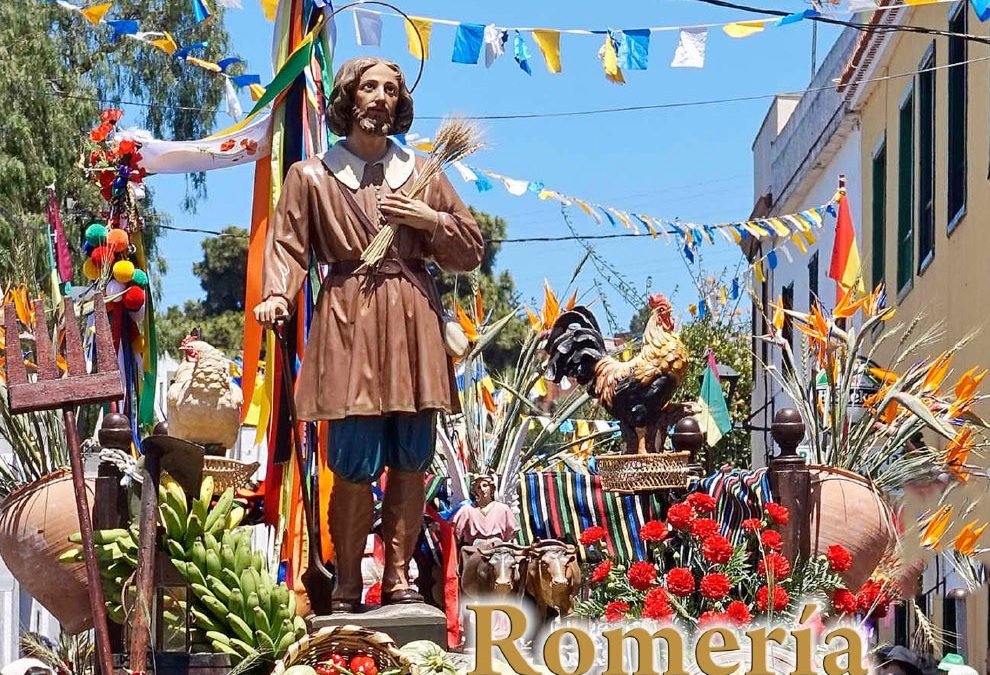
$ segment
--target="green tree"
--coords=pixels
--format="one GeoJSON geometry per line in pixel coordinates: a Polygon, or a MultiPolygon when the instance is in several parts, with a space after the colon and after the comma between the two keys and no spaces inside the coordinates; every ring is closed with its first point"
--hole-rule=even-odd
{"type": "MultiPolygon", "coordinates": [[[[497,241],[505,238],[507,223],[503,218],[468,208],[476,219],[486,241],[485,256],[478,270],[468,275],[441,274],[437,284],[447,307],[456,302],[467,311],[470,316],[474,317],[475,289],[481,290],[484,312],[497,321],[518,309],[519,303],[514,283],[510,273],[506,271],[496,274],[493,268],[502,245],[497,241]]],[[[485,352],[485,362],[490,371],[498,373],[513,365],[518,355],[518,350],[528,328],[523,320],[515,318],[504,327],[496,340],[485,352]]]]}
{"type": "Polygon", "coordinates": [[[201,338],[231,357],[237,356],[242,347],[243,333],[245,284],[247,275],[248,231],[233,225],[223,229],[220,236],[207,238],[202,241],[203,259],[193,265],[193,272],[199,279],[206,298],[201,301],[187,301],[183,307],[173,306],[158,320],[159,338],[163,349],[175,354],[182,340],[195,329],[199,329],[201,338]]]}
{"type": "MultiPolygon", "coordinates": [[[[53,182],[64,205],[64,219],[70,244],[78,253],[82,229],[98,215],[103,203],[96,188],[79,166],[86,149],[88,131],[97,124],[100,110],[123,101],[138,103],[139,116],[125,117],[124,124],[144,127],[160,137],[191,139],[207,135],[213,129],[215,110],[223,98],[223,86],[217,75],[172,58],[161,50],[125,37],[113,44],[107,26],[93,27],[80,14],[38,0],[8,0],[0,4],[0,98],[5,102],[0,121],[0,279],[39,283],[48,272],[47,239],[44,230],[45,187],[53,182]]],[[[135,19],[144,31],[169,31],[181,45],[209,41],[202,58],[216,60],[230,55],[220,7],[216,7],[214,20],[196,25],[189,0],[117,0],[106,18],[135,19]]],[[[149,257],[156,257],[155,234],[164,218],[155,212],[150,198],[142,204],[149,257]]],[[[187,207],[205,195],[204,176],[190,178],[187,207]]]]}
{"type": "MultiPolygon", "coordinates": [[[[722,464],[747,465],[750,458],[750,437],[746,425],[750,418],[753,381],[751,339],[747,325],[734,317],[721,321],[709,314],[704,318],[696,318],[680,327],[680,337],[690,355],[689,369],[676,395],[677,399],[687,401],[696,401],[700,393],[701,378],[707,363],[707,349],[713,350],[717,363],[727,365],[740,374],[732,391],[732,398],[729,402],[729,412],[735,428],[723,437],[714,448],[705,448],[703,459],[706,470],[717,470],[722,464]]],[[[651,310],[645,306],[631,319],[630,330],[635,334],[641,334],[651,310]]],[[[723,390],[728,397],[729,387],[723,382],[723,390]]]]}

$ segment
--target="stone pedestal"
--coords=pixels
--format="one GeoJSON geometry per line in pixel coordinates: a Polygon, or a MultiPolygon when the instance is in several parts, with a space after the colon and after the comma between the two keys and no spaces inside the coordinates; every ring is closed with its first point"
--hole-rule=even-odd
{"type": "Polygon", "coordinates": [[[326,626],[355,625],[378,631],[389,635],[399,647],[416,640],[428,639],[446,648],[447,643],[447,627],[445,614],[437,608],[426,604],[391,605],[360,613],[338,613],[322,616],[315,616],[308,621],[312,632],[326,626]]]}

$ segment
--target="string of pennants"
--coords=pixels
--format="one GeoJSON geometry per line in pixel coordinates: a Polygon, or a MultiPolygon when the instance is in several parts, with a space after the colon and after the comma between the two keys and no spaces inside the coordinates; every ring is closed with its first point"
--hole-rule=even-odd
{"type": "MultiPolygon", "coordinates": [[[[120,40],[126,38],[147,44],[160,50],[175,59],[224,77],[226,111],[236,122],[243,114],[235,88],[247,87],[254,101],[258,101],[264,92],[259,75],[246,73],[234,75],[229,71],[234,65],[246,63],[244,59],[237,57],[228,57],[214,63],[194,56],[210,46],[206,41],[180,46],[171,33],[164,31],[142,31],[138,21],[131,19],[109,19],[105,17],[115,5],[112,1],[81,7],[64,0],[49,0],[65,10],[80,14],[96,28],[103,26],[111,29],[110,41],[115,44],[120,40]]],[[[199,24],[212,18],[212,12],[203,0],[190,0],[194,17],[199,24]]],[[[239,0],[217,0],[220,6],[240,8],[239,0]]]]}
{"type": "MultiPolygon", "coordinates": [[[[731,38],[745,38],[771,27],[787,26],[826,14],[830,16],[880,9],[887,11],[902,7],[950,2],[955,0],[906,0],[905,4],[878,6],[876,0],[848,0],[848,6],[839,8],[836,0],[813,2],[813,7],[786,16],[733,22],[623,29],[553,29],[522,27],[504,27],[493,24],[476,24],[444,19],[410,16],[407,20],[397,13],[356,7],[352,9],[357,45],[362,46],[381,46],[383,31],[382,16],[403,18],[408,51],[417,59],[429,59],[434,24],[455,27],[451,62],[463,64],[478,64],[483,54],[485,66],[489,67],[508,51],[522,70],[532,76],[531,52],[524,36],[528,35],[536,44],[550,73],[562,73],[561,35],[598,35],[604,39],[598,53],[607,79],[618,84],[624,84],[623,70],[646,70],[649,64],[651,35],[662,32],[679,32],[679,37],[670,66],[677,68],[704,68],[709,30],[718,27],[731,38]]],[[[970,0],[982,21],[990,17],[990,0],[970,0]]]]}
{"type": "MultiPolygon", "coordinates": [[[[743,270],[732,282],[728,295],[733,300],[737,299],[741,290],[738,279],[751,275],[759,284],[765,280],[767,271],[776,268],[781,258],[793,263],[792,247],[804,256],[817,241],[815,231],[823,228],[826,215],[836,216],[837,194],[824,205],[789,214],[728,223],[706,224],[659,218],[651,215],[624,211],[614,207],[564,194],[546,187],[543,182],[513,178],[455,161],[453,167],[465,182],[473,183],[479,192],[491,191],[495,183],[501,184],[509,194],[516,196],[534,195],[542,200],[553,199],[565,207],[575,206],[599,225],[609,224],[614,228],[621,226],[637,235],[650,236],[655,239],[662,238],[667,245],[677,243],[688,262],[693,264],[697,250],[705,244],[714,246],[717,235],[732,245],[739,245],[751,237],[759,240],[776,239],[778,243],[743,270]]],[[[432,147],[430,139],[411,134],[396,139],[417,150],[429,152],[432,147]]],[[[704,298],[697,311],[704,313],[704,298]]]]}

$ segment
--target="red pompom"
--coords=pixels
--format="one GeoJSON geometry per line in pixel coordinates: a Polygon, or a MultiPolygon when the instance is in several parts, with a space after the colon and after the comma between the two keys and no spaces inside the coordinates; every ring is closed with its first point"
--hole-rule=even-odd
{"type": "Polygon", "coordinates": [[[109,265],[113,262],[114,254],[112,250],[107,246],[104,245],[94,248],[90,256],[91,259],[98,268],[102,268],[109,265]]]}
{"type": "Polygon", "coordinates": [[[146,297],[144,290],[136,286],[130,286],[124,293],[122,297],[122,302],[125,308],[130,311],[137,311],[144,305],[146,297]]]}

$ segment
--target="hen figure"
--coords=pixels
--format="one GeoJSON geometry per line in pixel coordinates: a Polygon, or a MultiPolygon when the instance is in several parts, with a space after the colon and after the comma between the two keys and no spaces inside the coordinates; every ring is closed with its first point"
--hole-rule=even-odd
{"type": "Polygon", "coordinates": [[[684,377],[688,366],[688,352],[674,329],[671,304],[661,293],[649,296],[649,305],[652,311],[644,332],[641,351],[628,361],[620,361],[607,354],[605,340],[593,315],[586,307],[578,306],[561,314],[551,329],[546,348],[549,355],[546,374],[556,384],[565,376],[588,388],[589,394],[600,401],[603,406],[618,422],[629,454],[643,454],[657,451],[657,432],[665,432],[672,423],[671,414],[682,416],[687,413],[676,406],[670,406],[671,399],[684,377]]]}
{"type": "Polygon", "coordinates": [[[241,390],[231,379],[229,363],[221,352],[205,342],[189,336],[180,344],[185,357],[178,367],[167,393],[169,435],[206,446],[218,454],[235,445],[239,431],[241,410],[243,399],[241,390]]]}

